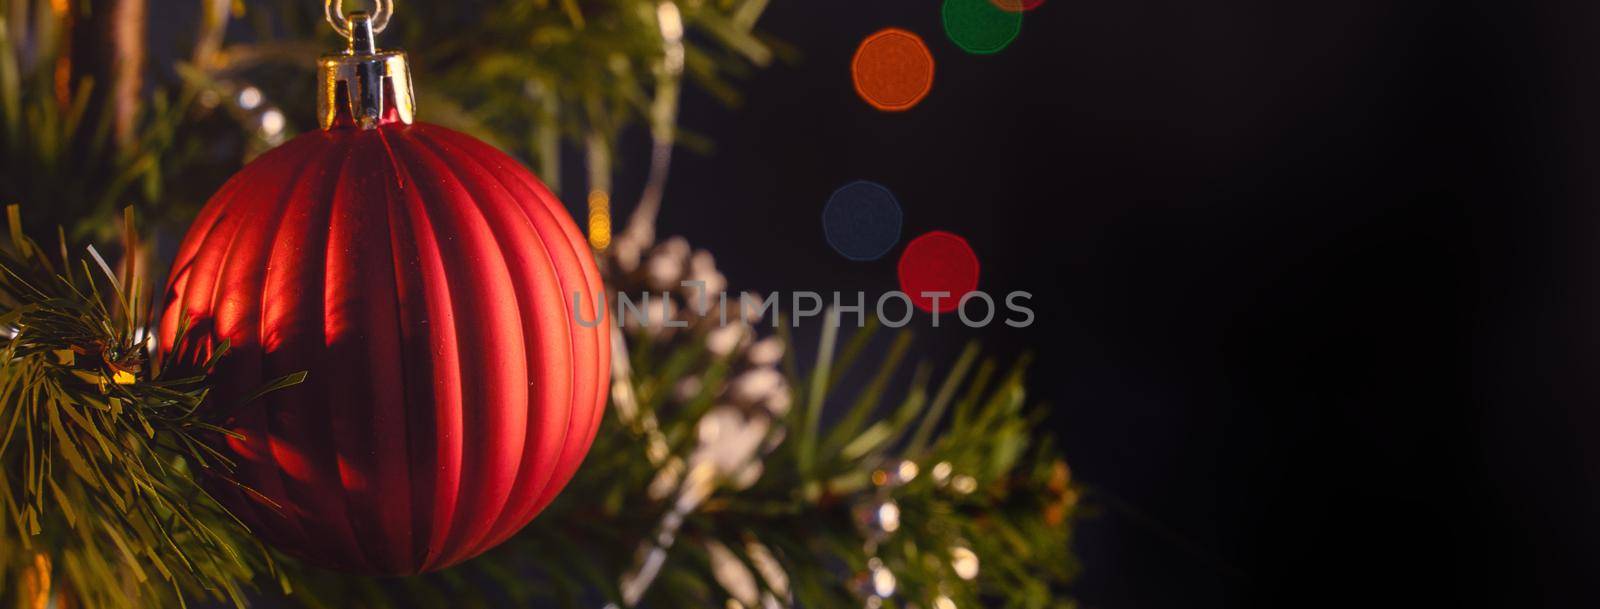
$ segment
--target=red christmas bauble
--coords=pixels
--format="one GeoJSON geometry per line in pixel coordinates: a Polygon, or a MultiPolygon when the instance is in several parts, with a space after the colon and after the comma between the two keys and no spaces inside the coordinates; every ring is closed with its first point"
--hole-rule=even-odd
{"type": "Polygon", "coordinates": [[[560,202],[520,163],[476,139],[441,127],[396,122],[392,109],[383,124],[363,130],[348,123],[300,136],[243,167],[205,206],[179,248],[168,289],[160,336],[163,359],[196,362],[226,341],[230,346],[215,368],[208,402],[237,437],[220,440],[219,447],[236,462],[236,482],[212,485],[222,501],[266,541],[315,563],[347,571],[407,575],[453,565],[502,542],[533,519],[572,477],[595,435],[605,404],[610,348],[606,325],[581,323],[596,319],[601,283],[590,249],[560,202]],[[303,383],[247,402],[246,395],[271,380],[303,369],[309,373],[303,383]],[[181,319],[190,327],[187,339],[174,350],[181,319]]]}

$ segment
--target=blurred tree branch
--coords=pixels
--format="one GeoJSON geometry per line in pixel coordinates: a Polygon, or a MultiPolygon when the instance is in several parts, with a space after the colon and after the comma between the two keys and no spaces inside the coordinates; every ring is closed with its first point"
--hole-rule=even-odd
{"type": "Polygon", "coordinates": [[[72,87],[95,86],[90,98],[90,112],[109,114],[114,142],[122,150],[135,145],[136,122],[142,106],[146,55],[147,13],[146,0],[96,0],[82,3],[68,16],[72,45],[70,53],[72,87]]]}

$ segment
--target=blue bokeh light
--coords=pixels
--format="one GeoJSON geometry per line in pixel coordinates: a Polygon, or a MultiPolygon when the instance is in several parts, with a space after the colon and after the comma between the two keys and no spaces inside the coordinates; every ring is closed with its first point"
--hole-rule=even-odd
{"type": "Polygon", "coordinates": [[[859,180],[842,186],[831,195],[823,209],[822,222],[825,236],[830,246],[846,258],[857,261],[870,261],[879,259],[891,250],[899,240],[902,227],[903,212],[897,200],[890,190],[879,184],[864,180],[859,180]]]}

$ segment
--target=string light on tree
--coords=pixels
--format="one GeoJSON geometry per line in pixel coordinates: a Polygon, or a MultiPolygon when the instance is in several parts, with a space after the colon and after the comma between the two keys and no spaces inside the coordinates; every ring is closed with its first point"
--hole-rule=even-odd
{"type": "Polygon", "coordinates": [[[253,86],[247,86],[240,90],[237,96],[237,103],[240,108],[246,110],[253,110],[257,108],[263,100],[263,96],[260,90],[253,86]]]}
{"type": "Polygon", "coordinates": [[[951,548],[950,552],[951,556],[950,563],[954,572],[963,580],[974,580],[979,573],[979,560],[977,555],[967,547],[958,545],[951,548]]]}
{"type": "Polygon", "coordinates": [[[603,251],[609,247],[612,239],[611,226],[610,197],[604,190],[594,190],[589,193],[587,200],[588,208],[588,224],[590,245],[593,249],[603,251]]]}

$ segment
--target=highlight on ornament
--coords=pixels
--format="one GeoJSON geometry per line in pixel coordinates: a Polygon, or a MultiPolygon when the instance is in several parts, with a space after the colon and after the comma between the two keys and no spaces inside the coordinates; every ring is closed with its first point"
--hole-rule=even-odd
{"type": "Polygon", "coordinates": [[[920,36],[904,29],[890,27],[873,33],[861,41],[851,61],[851,76],[854,87],[859,96],[870,105],[882,111],[895,112],[908,110],[923,100],[932,89],[935,67],[934,57],[920,36]]]}

